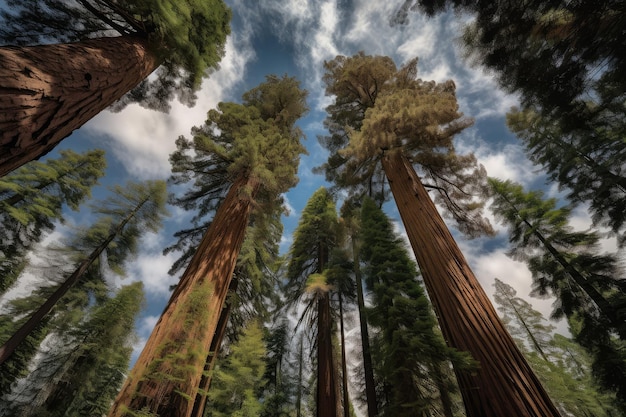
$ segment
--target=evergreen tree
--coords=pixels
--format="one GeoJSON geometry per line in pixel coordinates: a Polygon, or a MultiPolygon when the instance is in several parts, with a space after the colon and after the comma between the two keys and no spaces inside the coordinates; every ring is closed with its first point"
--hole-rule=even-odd
{"type": "Polygon", "coordinates": [[[475,2],[463,0],[406,0],[403,11],[411,7],[422,10],[431,15],[443,11],[449,6],[474,14],[475,18],[465,37],[472,56],[475,60],[495,72],[501,84],[508,90],[520,93],[525,106],[538,105],[549,114],[555,112],[568,113],[573,123],[589,97],[601,96],[603,86],[610,85],[614,86],[615,95],[601,101],[601,107],[622,95],[626,85],[623,70],[626,64],[623,50],[624,42],[619,30],[624,24],[626,14],[620,3],[610,0],[584,0],[573,2],[542,0],[475,2]]]}
{"type": "Polygon", "coordinates": [[[196,0],[149,2],[134,0],[121,3],[109,0],[81,0],[69,3],[62,0],[41,0],[28,4],[12,0],[0,15],[2,29],[0,36],[5,43],[21,45],[0,47],[1,67],[0,82],[5,92],[0,99],[1,114],[0,123],[0,176],[48,152],[68,135],[136,86],[159,66],[156,79],[142,83],[131,95],[131,100],[142,102],[152,108],[166,109],[168,101],[175,95],[188,104],[193,102],[194,94],[207,70],[215,67],[223,54],[226,37],[229,33],[230,11],[221,0],[200,1],[196,0]]]}
{"type": "Polygon", "coordinates": [[[137,411],[147,408],[151,412],[170,415],[187,415],[192,407],[209,349],[243,242],[252,212],[260,218],[272,218],[276,210],[281,210],[282,200],[279,196],[295,184],[299,156],[305,149],[300,143],[301,131],[293,125],[306,110],[306,92],[300,89],[297,81],[289,77],[268,76],[266,82],[244,94],[244,104],[220,103],[217,110],[210,110],[205,126],[193,129],[193,142],[181,137],[177,142],[179,150],[172,155],[173,169],[182,183],[194,179],[194,187],[180,200],[183,207],[199,205],[200,214],[204,215],[219,207],[180,280],[111,412],[110,417],[124,415],[126,409],[137,411]],[[206,196],[200,202],[192,196],[206,196]]]}
{"type": "Polygon", "coordinates": [[[30,415],[39,416],[78,417],[103,414],[107,412],[122,383],[129,364],[132,351],[131,344],[135,320],[142,307],[143,292],[141,283],[135,283],[121,288],[116,295],[91,308],[82,322],[65,334],[59,335],[63,340],[65,346],[62,350],[48,354],[47,361],[54,360],[63,364],[54,375],[52,387],[46,387],[50,392],[44,404],[34,408],[30,415]]]}
{"type": "Polygon", "coordinates": [[[316,416],[337,417],[338,399],[336,395],[336,372],[333,359],[332,336],[332,321],[330,302],[330,286],[326,275],[331,259],[331,253],[338,244],[337,228],[338,220],[334,202],[328,191],[322,187],[312,195],[303,210],[301,218],[294,234],[294,240],[290,249],[287,273],[288,282],[286,287],[287,299],[293,303],[308,293],[308,304],[305,312],[315,308],[316,335],[317,355],[317,385],[316,416]]]}
{"type": "Polygon", "coordinates": [[[291,404],[293,397],[293,377],[289,371],[289,355],[291,351],[291,344],[290,331],[287,320],[283,318],[278,321],[268,332],[265,337],[265,342],[267,350],[266,361],[266,368],[264,378],[267,382],[266,386],[266,390],[263,396],[263,408],[260,414],[261,417],[284,417],[289,416],[290,410],[294,408],[291,404]]]}
{"type": "Polygon", "coordinates": [[[363,289],[362,276],[360,265],[360,213],[353,201],[346,201],[341,209],[341,219],[343,223],[350,241],[354,276],[360,327],[363,364],[363,376],[365,387],[365,391],[368,414],[368,417],[374,417],[378,415],[378,406],[376,396],[376,386],[374,378],[369,336],[367,313],[365,309],[363,289]]]}
{"type": "Polygon", "coordinates": [[[228,416],[245,417],[255,417],[260,415],[262,406],[257,397],[266,382],[263,378],[265,371],[265,363],[266,347],[263,340],[263,329],[258,321],[253,321],[247,325],[242,336],[238,342],[230,346],[230,352],[226,358],[218,367],[214,373],[213,385],[209,393],[209,399],[206,416],[211,417],[224,417],[228,416]]]}
{"type": "MultiPolygon", "coordinates": [[[[71,246],[78,258],[76,268],[54,291],[15,333],[0,348],[0,366],[4,363],[25,339],[42,321],[65,295],[77,284],[88,285],[92,277],[102,278],[98,270],[94,270],[94,265],[105,253],[108,266],[114,271],[120,271],[123,261],[131,254],[136,253],[138,238],[147,231],[157,231],[165,214],[166,187],[164,181],[152,181],[145,183],[128,183],[125,187],[117,186],[112,188],[113,196],[92,207],[93,211],[101,215],[94,225],[79,236],[71,246]]],[[[83,302],[88,302],[88,297],[83,297],[83,302]]]]}
{"type": "MultiPolygon", "coordinates": [[[[345,159],[338,175],[350,179],[343,183],[366,182],[382,166],[400,213],[446,341],[453,347],[470,353],[481,365],[477,372],[457,372],[468,416],[496,416],[559,415],[499,319],[487,296],[473,274],[417,174],[416,165],[424,178],[434,182],[430,186],[438,192],[437,199],[445,209],[444,214],[454,219],[459,230],[471,237],[484,233],[494,233],[490,225],[481,215],[483,204],[479,199],[487,195],[484,169],[477,164],[474,155],[459,155],[454,152],[453,136],[473,123],[458,112],[454,84],[451,80],[440,84],[417,79],[417,59],[398,70],[382,85],[374,84],[378,89],[373,106],[365,111],[360,127],[356,124],[347,127],[349,132],[340,144],[334,144],[334,149],[345,159]]],[[[336,95],[335,103],[342,103],[342,107],[328,116],[331,121],[342,119],[341,111],[348,111],[350,101],[357,110],[361,91],[372,91],[371,87],[360,83],[359,72],[352,69],[362,61],[361,55],[350,58],[337,57],[327,68],[340,68],[326,73],[327,93],[336,95]],[[347,86],[339,97],[337,86],[347,86]]],[[[328,172],[332,168],[330,163],[324,166],[328,172]]],[[[353,119],[358,120],[358,109],[353,119]]],[[[370,79],[378,80],[374,73],[370,79]]]]}
{"type": "Polygon", "coordinates": [[[428,381],[432,380],[433,370],[438,368],[448,360],[453,360],[457,368],[467,367],[467,358],[446,347],[445,342],[434,330],[436,323],[427,299],[417,279],[417,272],[402,243],[393,231],[390,221],[371,199],[363,201],[361,232],[362,245],[360,254],[364,267],[365,281],[372,294],[372,305],[368,315],[370,322],[376,329],[374,361],[379,365],[377,378],[382,389],[380,416],[427,416],[434,406],[432,397],[436,396],[428,385],[428,381]]]}
{"type": "Polygon", "coordinates": [[[526,301],[516,296],[516,291],[509,285],[496,278],[494,298],[503,317],[505,323],[523,351],[563,415],[588,416],[609,416],[618,414],[618,410],[611,406],[614,397],[601,392],[591,376],[591,357],[571,340],[558,334],[553,334],[554,326],[545,323],[545,318],[526,301]]]}
{"type": "MultiPolygon", "coordinates": [[[[626,125],[618,126],[603,126],[596,124],[590,128],[565,131],[558,122],[537,110],[529,109],[522,110],[514,109],[507,115],[507,125],[524,143],[531,160],[545,169],[550,179],[567,189],[567,198],[574,203],[588,203],[595,224],[608,227],[617,235],[620,243],[624,243],[626,236],[623,232],[626,209],[626,174],[621,163],[626,156],[626,144],[621,140],[626,130],[626,125]]],[[[605,119],[611,121],[620,119],[606,115],[605,119]]]]}
{"type": "Polygon", "coordinates": [[[602,316],[610,328],[618,332],[622,338],[626,337],[626,318],[619,308],[626,296],[622,283],[617,278],[617,261],[614,256],[598,254],[599,234],[591,232],[574,232],[567,222],[572,211],[569,207],[556,208],[556,199],[543,199],[543,192],[525,192],[521,186],[505,181],[490,179],[494,193],[493,212],[508,225],[510,230],[509,239],[514,246],[510,253],[518,258],[527,261],[533,276],[534,291],[540,296],[551,292],[559,302],[552,316],[559,318],[584,311],[591,316],[602,316]]]}
{"type": "Polygon", "coordinates": [[[47,233],[53,230],[55,221],[62,221],[62,211],[65,206],[76,211],[84,200],[91,196],[90,190],[104,174],[105,165],[104,152],[100,150],[88,151],[81,155],[69,150],[60,151],[60,159],[50,159],[45,162],[33,162],[9,175],[0,179],[0,227],[3,231],[3,238],[0,244],[0,293],[4,292],[14,284],[27,263],[27,251],[47,233]]]}
{"type": "Polygon", "coordinates": [[[618,381],[626,379],[626,357],[624,353],[624,326],[623,305],[625,296],[623,284],[616,276],[617,272],[616,260],[612,255],[598,255],[598,234],[590,232],[574,232],[567,223],[571,210],[567,207],[556,209],[556,199],[544,200],[542,192],[524,192],[521,186],[508,182],[490,179],[494,192],[494,211],[510,228],[510,241],[515,245],[511,252],[515,256],[527,261],[533,277],[534,293],[539,295],[552,294],[557,298],[552,315],[554,318],[567,317],[575,340],[587,349],[593,358],[593,370],[600,384],[606,389],[615,391],[621,408],[626,411],[626,389],[618,381]],[[615,340],[614,331],[618,334],[622,340],[615,340]]]}

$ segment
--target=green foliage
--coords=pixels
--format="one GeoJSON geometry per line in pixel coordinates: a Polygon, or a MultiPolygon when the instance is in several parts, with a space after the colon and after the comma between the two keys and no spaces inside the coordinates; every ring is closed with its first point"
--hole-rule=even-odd
{"type": "MultiPolygon", "coordinates": [[[[626,216],[626,177],[621,163],[626,156],[626,144],[622,139],[626,131],[626,124],[606,110],[603,118],[587,128],[575,129],[564,129],[554,119],[544,115],[536,109],[513,109],[507,116],[507,125],[524,143],[532,161],[544,167],[550,179],[567,188],[567,198],[573,202],[588,203],[596,224],[609,227],[618,236],[620,243],[624,243],[626,236],[623,232],[626,216]]],[[[594,105],[588,102],[589,108],[594,105]]]]}
{"type": "MultiPolygon", "coordinates": [[[[290,249],[287,273],[288,282],[285,289],[288,301],[295,302],[304,294],[311,276],[321,275],[328,266],[332,249],[338,244],[337,236],[338,219],[334,201],[326,188],[321,187],[311,196],[302,212],[300,220],[294,234],[293,244],[290,249]]],[[[326,280],[324,276],[322,285],[326,286],[326,280]]]]}
{"type": "Polygon", "coordinates": [[[447,347],[440,333],[435,330],[436,322],[429,303],[417,278],[418,274],[414,263],[410,260],[404,244],[395,234],[390,221],[380,208],[370,199],[365,199],[361,211],[361,247],[360,256],[364,266],[363,272],[367,286],[372,295],[372,306],[368,312],[368,323],[375,327],[372,354],[375,365],[376,379],[381,391],[379,399],[382,403],[379,408],[381,415],[390,416],[420,416],[425,414],[429,408],[435,406],[435,400],[439,395],[427,381],[432,381],[436,376],[436,370],[451,360],[455,366],[468,370],[470,360],[467,356],[447,347]]]}
{"type": "Polygon", "coordinates": [[[59,159],[49,159],[45,162],[34,161],[20,168],[14,172],[0,179],[0,227],[3,231],[3,238],[0,244],[0,293],[5,292],[17,279],[27,263],[26,253],[35,243],[39,242],[44,234],[53,230],[55,221],[63,221],[62,211],[65,206],[75,210],[87,199],[91,196],[91,187],[97,184],[99,178],[104,175],[105,162],[104,151],[96,150],[78,154],[70,150],[63,150],[59,159]]]}
{"type": "Polygon", "coordinates": [[[626,391],[618,381],[626,378],[626,359],[624,353],[625,322],[623,304],[625,295],[622,280],[616,278],[618,272],[616,258],[610,255],[599,255],[597,249],[599,236],[591,232],[574,232],[568,224],[571,208],[556,209],[556,199],[544,200],[541,192],[524,192],[521,186],[505,181],[490,179],[494,194],[493,212],[510,227],[510,241],[514,246],[511,252],[514,256],[527,261],[533,277],[534,294],[539,295],[551,293],[557,298],[552,316],[556,318],[566,316],[570,322],[570,327],[576,341],[584,347],[593,358],[593,372],[604,389],[615,391],[622,410],[626,410],[626,391]],[[615,340],[615,331],[622,340],[615,340]]]}
{"type": "Polygon", "coordinates": [[[116,35],[145,37],[149,40],[152,50],[162,63],[157,79],[151,81],[147,80],[131,93],[124,102],[137,101],[150,108],[167,109],[169,100],[176,94],[181,101],[192,105],[196,96],[192,93],[199,88],[202,79],[209,70],[215,69],[224,53],[224,46],[230,31],[231,10],[220,0],[187,0],[183,1],[161,0],[157,1],[135,0],[120,3],[116,1],[82,0],[71,2],[60,0],[39,0],[35,3],[25,4],[19,1],[9,0],[9,9],[0,12],[3,28],[0,32],[0,38],[9,43],[32,44],[36,43],[69,42],[90,38],[116,35]]]}
{"type": "Polygon", "coordinates": [[[55,377],[56,381],[46,401],[39,409],[35,410],[35,415],[74,417],[105,414],[109,408],[123,382],[132,351],[131,343],[134,330],[134,323],[143,305],[143,291],[141,283],[135,283],[121,288],[115,296],[91,308],[81,323],[75,328],[60,337],[66,342],[66,348],[56,354],[58,361],[63,361],[65,365],[55,377]]]}
{"type": "Polygon", "coordinates": [[[574,232],[568,223],[572,208],[564,207],[556,209],[556,199],[544,199],[542,192],[525,192],[521,186],[508,181],[489,179],[494,192],[492,209],[495,215],[509,226],[509,241],[514,245],[510,253],[517,258],[527,261],[533,276],[533,289],[536,295],[545,295],[550,291],[558,298],[553,317],[571,316],[575,311],[585,311],[593,316],[597,310],[608,316],[611,325],[619,332],[623,332],[623,319],[620,320],[618,307],[624,296],[622,283],[618,278],[617,261],[614,256],[598,254],[600,236],[593,232],[574,232]]]}
{"type": "Polygon", "coordinates": [[[230,353],[214,372],[212,384],[209,394],[209,401],[207,407],[209,417],[235,416],[244,417],[255,417],[260,414],[262,406],[258,399],[257,395],[266,383],[264,379],[266,347],[263,341],[263,330],[260,322],[254,321],[247,325],[239,341],[230,346],[230,353]]]}
{"type": "Polygon", "coordinates": [[[417,59],[412,60],[400,69],[387,57],[358,54],[348,58],[340,56],[325,64],[326,72],[324,78],[327,94],[336,96],[334,103],[327,107],[328,117],[326,123],[331,135],[321,138],[321,142],[331,153],[327,163],[319,168],[325,172],[328,180],[356,195],[366,194],[378,201],[385,200],[384,175],[380,168],[380,161],[386,150],[400,148],[406,157],[415,165],[421,176],[433,184],[427,184],[438,192],[436,199],[445,209],[445,214],[455,220],[460,231],[470,236],[494,233],[488,221],[482,217],[483,199],[487,192],[485,171],[472,154],[456,155],[453,140],[455,135],[471,125],[473,121],[463,116],[458,110],[454,82],[437,83],[417,79],[417,59]]]}
{"type": "MultiPolygon", "coordinates": [[[[94,303],[100,305],[109,299],[105,273],[110,271],[122,274],[125,262],[138,251],[138,241],[142,234],[148,231],[156,232],[166,214],[165,203],[167,195],[165,181],[148,181],[144,183],[129,183],[124,187],[117,186],[112,189],[112,196],[94,205],[94,211],[101,215],[90,228],[77,230],[75,234],[67,239],[64,246],[50,249],[55,257],[56,266],[53,264],[43,269],[52,281],[37,289],[29,296],[10,301],[7,318],[10,328],[17,329],[17,323],[13,323],[13,317],[19,320],[31,316],[37,309],[42,307],[53,292],[61,285],[58,281],[65,281],[71,277],[66,264],[77,266],[86,261],[88,265],[83,273],[77,276],[75,282],[61,297],[55,304],[64,308],[52,309],[46,331],[54,332],[71,342],[74,338],[73,333],[84,324],[85,316],[94,303]],[[107,256],[101,256],[103,251],[107,256]]],[[[36,349],[29,348],[29,339],[18,347],[17,353],[25,365],[36,349]]],[[[60,366],[53,356],[64,352],[52,352],[48,369],[60,366]]],[[[40,383],[50,386],[57,383],[48,375],[41,378],[40,383]]],[[[17,378],[23,371],[17,369],[11,374],[6,374],[7,378],[17,378]]],[[[37,344],[42,340],[32,333],[29,338],[36,338],[37,344]]],[[[68,371],[60,368],[53,373],[68,371]]]]}
{"type": "Polygon", "coordinates": [[[264,230],[267,236],[276,236],[279,227],[276,215],[282,212],[282,199],[280,195],[296,184],[299,155],[306,151],[300,142],[303,134],[293,123],[307,111],[305,99],[307,94],[293,77],[268,76],[266,82],[244,94],[244,104],[220,103],[217,110],[210,110],[204,126],[192,128],[193,140],[180,136],[177,141],[177,149],[170,157],[173,175],[172,179],[175,184],[194,183],[182,196],[173,199],[171,203],[187,210],[196,210],[197,214],[193,218],[194,227],[174,234],[180,241],[164,251],[178,250],[183,251],[183,255],[173,266],[170,273],[183,269],[189,261],[210,221],[230,187],[237,178],[252,176],[261,181],[261,188],[255,198],[255,211],[252,217],[261,234],[264,230]]]}
{"type": "MultiPolygon", "coordinates": [[[[44,320],[33,331],[13,354],[13,355],[0,365],[0,398],[10,393],[12,385],[14,382],[28,375],[28,366],[31,360],[35,355],[41,343],[47,334],[49,330],[48,320],[44,320]]],[[[0,318],[0,344],[3,344],[23,323],[25,319],[14,321],[12,316],[2,315],[0,318]]]]}
{"type": "Polygon", "coordinates": [[[506,326],[516,341],[540,380],[563,415],[579,415],[608,416],[615,415],[619,412],[611,403],[615,401],[615,396],[602,392],[591,376],[592,358],[582,348],[571,340],[559,334],[553,334],[554,326],[545,323],[545,318],[526,301],[516,296],[516,291],[510,286],[496,278],[494,297],[506,326]]]}
{"type": "Polygon", "coordinates": [[[520,93],[525,105],[538,105],[550,113],[557,111],[569,116],[572,121],[577,117],[578,105],[602,92],[602,86],[612,83],[615,87],[616,98],[623,95],[626,83],[622,73],[624,66],[623,41],[620,31],[626,17],[621,3],[610,0],[584,0],[573,2],[542,0],[476,2],[464,0],[406,0],[404,10],[411,6],[431,14],[443,11],[448,5],[473,14],[475,19],[466,31],[465,40],[469,55],[476,61],[494,72],[506,89],[520,93]]]}

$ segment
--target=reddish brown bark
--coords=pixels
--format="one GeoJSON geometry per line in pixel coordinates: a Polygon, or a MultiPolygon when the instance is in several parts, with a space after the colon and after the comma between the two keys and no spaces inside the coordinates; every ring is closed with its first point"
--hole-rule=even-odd
{"type": "MultiPolygon", "coordinates": [[[[218,322],[217,327],[209,348],[209,352],[205,362],[204,371],[199,383],[199,391],[195,399],[191,417],[202,417],[206,406],[207,398],[206,392],[209,390],[212,379],[211,373],[215,366],[221,345],[226,332],[231,306],[229,302],[225,306],[222,310],[218,322]]],[[[229,288],[229,293],[236,291],[237,279],[233,279],[229,288]]]]}
{"type": "Polygon", "coordinates": [[[336,377],[332,351],[332,320],[330,312],[330,303],[328,291],[319,295],[318,304],[318,327],[317,346],[318,350],[317,389],[317,417],[337,417],[336,377]]]}
{"type": "Polygon", "coordinates": [[[122,36],[96,39],[73,43],[22,47],[12,46],[0,47],[0,177],[20,166],[49,152],[63,139],[133,88],[159,66],[159,61],[148,49],[147,40],[132,36],[122,36]]]}
{"type": "Polygon", "coordinates": [[[135,412],[145,409],[164,417],[190,417],[206,360],[216,330],[240,249],[244,239],[254,196],[259,187],[257,179],[242,178],[235,181],[205,234],[195,254],[170,299],[129,376],[109,413],[110,417],[125,416],[127,408],[135,412]],[[244,189],[251,190],[250,194],[242,195],[244,189]]]}
{"type": "Polygon", "coordinates": [[[479,362],[480,368],[475,372],[456,372],[468,417],[540,417],[559,416],[558,412],[503,325],[487,296],[472,272],[448,229],[408,160],[398,150],[389,153],[383,157],[382,163],[431,300],[437,314],[443,334],[449,345],[463,351],[467,351],[479,362]]]}

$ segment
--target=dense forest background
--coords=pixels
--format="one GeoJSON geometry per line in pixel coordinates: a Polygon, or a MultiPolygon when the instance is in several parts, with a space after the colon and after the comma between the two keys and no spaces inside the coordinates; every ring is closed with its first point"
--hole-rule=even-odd
{"type": "Polygon", "coordinates": [[[616,1],[558,1],[484,2],[409,0],[375,6],[360,2],[261,2],[248,8],[238,1],[131,2],[40,0],[35,8],[13,1],[3,2],[0,56],[0,154],[0,416],[502,416],[626,416],[626,286],[623,276],[624,216],[626,212],[624,58],[624,7],[616,1]]]}

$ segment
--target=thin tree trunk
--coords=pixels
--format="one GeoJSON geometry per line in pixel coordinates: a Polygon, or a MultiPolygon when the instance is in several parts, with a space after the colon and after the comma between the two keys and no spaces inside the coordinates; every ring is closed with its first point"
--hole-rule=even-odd
{"type": "Polygon", "coordinates": [[[110,417],[124,417],[129,409],[135,412],[146,409],[161,416],[174,417],[189,417],[192,411],[206,359],[226,297],[239,252],[243,242],[253,204],[252,200],[259,188],[259,180],[251,178],[241,177],[234,182],[211,223],[189,265],[177,286],[109,413],[110,417]],[[252,190],[244,195],[241,190],[252,190]]]}
{"type": "Polygon", "coordinates": [[[55,291],[44,303],[16,332],[0,349],[0,365],[5,362],[16,349],[40,323],[56,304],[67,292],[84,274],[91,265],[109,245],[117,235],[121,233],[127,224],[137,213],[140,209],[149,199],[145,199],[139,204],[134,209],[98,247],[92,251],[88,258],[81,262],[78,267],[55,291]]]}
{"type": "Polygon", "coordinates": [[[160,63],[156,56],[148,50],[147,40],[137,36],[122,36],[88,40],[74,43],[20,47],[14,46],[0,47],[0,177],[20,166],[49,152],[63,139],[133,88],[157,68],[160,63]]]}
{"type": "Polygon", "coordinates": [[[506,196],[502,195],[505,200],[515,211],[517,215],[539,240],[553,257],[565,270],[571,278],[574,283],[585,293],[598,308],[601,314],[605,316],[616,330],[622,339],[626,339],[626,326],[623,319],[621,319],[618,313],[612,304],[594,287],[592,283],[577,270],[549,241],[525,218],[520,213],[516,206],[506,196]]]}
{"type": "Polygon", "coordinates": [[[296,417],[301,417],[301,406],[302,396],[303,374],[303,364],[304,360],[303,351],[303,334],[300,335],[298,358],[298,384],[296,396],[296,417]]]}
{"type": "Polygon", "coordinates": [[[347,364],[346,360],[345,339],[344,322],[343,307],[342,296],[340,291],[339,293],[339,302],[340,322],[341,344],[341,353],[342,373],[343,405],[344,417],[349,417],[349,404],[348,385],[347,364]]]}
{"type": "Polygon", "coordinates": [[[337,401],[335,389],[336,381],[332,350],[332,320],[330,312],[330,303],[328,291],[319,295],[318,306],[318,334],[317,339],[318,357],[317,386],[317,417],[337,417],[337,401]]]}
{"type": "Polygon", "coordinates": [[[479,368],[476,372],[456,371],[468,417],[539,417],[560,416],[558,412],[521,353],[499,319],[495,310],[470,268],[410,163],[398,149],[387,153],[382,159],[383,166],[434,308],[437,314],[444,337],[449,345],[463,351],[468,351],[479,363],[479,368]]]}
{"type": "Polygon", "coordinates": [[[368,411],[368,417],[376,417],[378,414],[378,407],[376,395],[376,387],[375,385],[368,329],[364,301],[362,279],[359,263],[358,249],[355,236],[353,234],[352,238],[354,270],[355,274],[357,298],[361,335],[363,358],[364,373],[365,379],[365,388],[368,411]]]}
{"type": "MultiPolygon", "coordinates": [[[[231,303],[226,303],[220,315],[215,333],[211,342],[208,355],[205,362],[204,371],[199,383],[199,390],[196,396],[192,412],[190,417],[202,417],[206,406],[207,399],[207,395],[212,379],[211,373],[215,366],[221,345],[223,339],[225,335],[231,308],[231,303]]],[[[229,293],[235,292],[238,282],[236,278],[231,281],[229,289],[229,293]]]]}
{"type": "Polygon", "coordinates": [[[432,369],[435,378],[434,378],[437,388],[439,392],[443,415],[446,417],[454,417],[453,409],[453,405],[451,397],[447,387],[446,381],[448,377],[445,369],[448,363],[434,363],[432,369]]]}

